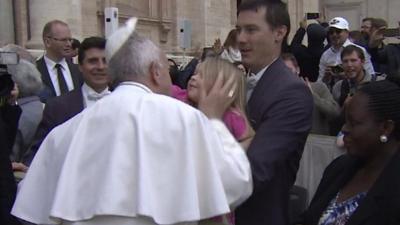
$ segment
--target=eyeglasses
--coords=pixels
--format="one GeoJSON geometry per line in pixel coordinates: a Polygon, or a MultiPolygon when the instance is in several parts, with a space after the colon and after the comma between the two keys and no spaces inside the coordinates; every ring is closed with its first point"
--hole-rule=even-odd
{"type": "Polygon", "coordinates": [[[48,36],[47,38],[53,39],[53,40],[62,42],[66,43],[67,42],[71,42],[74,40],[72,38],[68,38],[60,39],[54,37],[48,36]]]}

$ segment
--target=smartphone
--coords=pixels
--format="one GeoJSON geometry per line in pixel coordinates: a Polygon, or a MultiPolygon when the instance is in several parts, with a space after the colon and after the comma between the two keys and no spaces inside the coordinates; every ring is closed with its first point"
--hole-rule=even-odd
{"type": "Polygon", "coordinates": [[[400,35],[400,30],[397,28],[390,28],[383,30],[383,36],[386,37],[399,37],[400,35]]]}
{"type": "Polygon", "coordinates": [[[309,20],[316,19],[320,18],[320,14],[318,13],[306,13],[306,19],[309,20]]]}

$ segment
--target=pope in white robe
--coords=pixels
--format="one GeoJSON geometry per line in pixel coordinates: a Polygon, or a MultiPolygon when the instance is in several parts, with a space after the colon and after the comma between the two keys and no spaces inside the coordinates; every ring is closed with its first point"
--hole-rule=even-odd
{"type": "MultiPolygon", "coordinates": [[[[117,76],[121,82],[111,94],[65,123],[53,129],[44,141],[31,165],[25,178],[21,183],[12,214],[26,221],[37,224],[103,225],[108,224],[130,225],[179,224],[196,224],[201,220],[228,213],[233,208],[250,196],[252,189],[250,166],[245,153],[220,120],[207,118],[203,113],[192,107],[167,96],[159,94],[166,75],[164,70],[159,70],[150,63],[150,77],[125,80],[117,76]]],[[[114,54],[122,54],[120,49],[132,42],[140,47],[142,42],[150,42],[143,38],[136,40],[133,34],[134,25],[129,24],[122,28],[107,41],[108,60],[113,60],[114,54]]],[[[164,55],[162,63],[168,64],[164,55]]]]}

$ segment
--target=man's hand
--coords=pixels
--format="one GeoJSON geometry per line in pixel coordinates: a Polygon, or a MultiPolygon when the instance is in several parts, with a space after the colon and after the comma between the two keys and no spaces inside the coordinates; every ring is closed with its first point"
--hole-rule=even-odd
{"type": "Polygon", "coordinates": [[[235,93],[237,88],[237,83],[235,83],[234,76],[230,76],[228,80],[224,84],[223,79],[223,75],[221,70],[218,75],[215,83],[209,92],[207,94],[205,88],[200,88],[201,92],[200,97],[198,104],[198,109],[202,111],[207,117],[221,119],[223,115],[227,109],[232,103],[237,93],[235,93]]]}
{"type": "Polygon", "coordinates": [[[384,26],[377,29],[375,30],[371,33],[369,43],[368,43],[370,48],[377,48],[381,46],[385,37],[384,38],[383,31],[387,28],[384,26]]]}
{"type": "Polygon", "coordinates": [[[303,20],[300,21],[299,26],[304,29],[308,28],[307,27],[307,20],[305,16],[303,19],[303,20]]]}
{"type": "Polygon", "coordinates": [[[222,43],[221,45],[221,41],[218,37],[214,42],[213,47],[214,51],[218,54],[221,54],[223,50],[222,43]]]}
{"type": "Polygon", "coordinates": [[[12,162],[12,167],[13,171],[17,171],[24,172],[26,173],[28,169],[28,167],[22,163],[14,162],[12,162]]]}

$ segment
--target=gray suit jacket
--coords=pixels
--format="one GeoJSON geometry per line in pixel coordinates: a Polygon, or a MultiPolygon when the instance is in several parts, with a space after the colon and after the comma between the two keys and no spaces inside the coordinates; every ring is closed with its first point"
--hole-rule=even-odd
{"type": "Polygon", "coordinates": [[[20,162],[32,143],[34,135],[39,123],[42,118],[42,114],[44,106],[43,104],[37,96],[30,96],[32,97],[27,97],[19,99],[18,102],[22,110],[22,112],[19,120],[17,133],[12,152],[11,157],[10,155],[12,161],[20,162]]]}
{"type": "Polygon", "coordinates": [[[289,217],[288,213],[289,189],[293,186],[306,139],[311,126],[313,103],[311,92],[300,79],[287,68],[282,59],[279,58],[269,66],[257,84],[249,100],[247,109],[250,122],[256,132],[255,136],[247,152],[252,169],[254,188],[252,196],[236,210],[236,225],[242,225],[281,225],[288,224],[289,217]]]}

